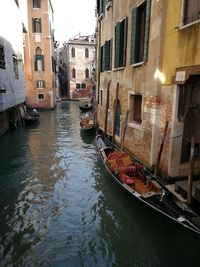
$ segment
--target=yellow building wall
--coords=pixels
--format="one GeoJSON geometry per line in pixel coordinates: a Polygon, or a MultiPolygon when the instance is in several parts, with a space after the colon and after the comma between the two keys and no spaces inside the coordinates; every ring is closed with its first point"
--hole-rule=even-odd
{"type": "Polygon", "coordinates": [[[166,27],[164,39],[163,64],[162,71],[166,78],[165,84],[172,84],[172,77],[174,77],[176,73],[176,68],[198,65],[200,64],[200,24],[198,23],[181,29],[180,26],[181,15],[182,5],[182,0],[167,0],[167,6],[166,27]]]}

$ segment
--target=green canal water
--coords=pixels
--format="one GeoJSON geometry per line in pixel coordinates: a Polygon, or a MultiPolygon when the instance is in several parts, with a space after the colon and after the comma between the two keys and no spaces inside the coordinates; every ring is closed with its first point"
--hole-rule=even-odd
{"type": "Polygon", "coordinates": [[[54,111],[41,112],[40,123],[34,126],[11,130],[0,138],[0,266],[21,266],[86,267],[161,267],[187,266],[193,267],[200,266],[200,237],[138,203],[118,187],[107,175],[101,162],[96,146],[94,136],[84,136],[80,131],[80,113],[78,103],[70,102],[61,102],[54,111]]]}

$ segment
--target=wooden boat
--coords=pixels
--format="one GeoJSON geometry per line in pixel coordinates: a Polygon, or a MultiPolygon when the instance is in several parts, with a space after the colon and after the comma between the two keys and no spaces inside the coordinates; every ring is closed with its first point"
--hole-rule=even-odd
{"type": "Polygon", "coordinates": [[[92,114],[88,113],[84,114],[82,117],[81,115],[80,127],[81,125],[81,130],[88,133],[89,132],[95,132],[96,128],[95,121],[92,114]]]}
{"type": "Polygon", "coordinates": [[[148,169],[140,163],[134,159],[127,153],[120,150],[113,144],[102,134],[96,136],[97,146],[99,151],[105,167],[110,175],[119,186],[127,192],[135,199],[147,206],[171,219],[177,223],[199,234],[200,234],[200,219],[198,215],[193,211],[185,204],[180,201],[176,196],[167,189],[163,183],[162,183],[148,171],[148,169]]]}
{"type": "Polygon", "coordinates": [[[24,118],[25,124],[25,125],[29,125],[34,123],[39,122],[39,118],[40,116],[37,110],[35,109],[32,110],[27,112],[24,118]]]}
{"type": "Polygon", "coordinates": [[[83,102],[79,104],[79,109],[82,111],[88,111],[92,109],[92,103],[88,102],[83,102]]]}

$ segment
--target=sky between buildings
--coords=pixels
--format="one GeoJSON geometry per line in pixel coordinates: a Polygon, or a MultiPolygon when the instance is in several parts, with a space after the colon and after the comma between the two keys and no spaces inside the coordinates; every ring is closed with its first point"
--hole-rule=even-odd
{"type": "Polygon", "coordinates": [[[53,6],[54,12],[54,21],[55,35],[55,39],[62,45],[66,41],[78,34],[85,35],[89,35],[94,33],[96,24],[95,14],[96,0],[51,0],[53,6]]]}

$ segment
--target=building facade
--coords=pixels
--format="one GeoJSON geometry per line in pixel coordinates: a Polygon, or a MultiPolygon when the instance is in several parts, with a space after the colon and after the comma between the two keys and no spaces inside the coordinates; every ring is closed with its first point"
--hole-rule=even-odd
{"type": "Polygon", "coordinates": [[[26,104],[28,108],[51,109],[55,107],[56,103],[56,63],[55,56],[56,56],[54,51],[55,47],[54,37],[53,22],[53,8],[50,0],[28,0],[28,32],[26,36],[25,59],[26,87],[26,104]]]}
{"type": "Polygon", "coordinates": [[[113,140],[127,149],[151,168],[158,165],[163,176],[175,177],[188,175],[191,143],[191,137],[195,136],[195,173],[199,173],[199,130],[199,88],[200,42],[199,27],[200,23],[199,10],[200,1],[165,1],[147,0],[143,1],[137,0],[117,0],[113,1],[105,0],[97,0],[97,42],[98,46],[97,55],[98,59],[97,74],[98,124],[103,131],[112,136],[113,140]]]}
{"type": "Polygon", "coordinates": [[[162,163],[167,170],[170,176],[188,176],[189,170],[192,136],[194,139],[194,173],[196,174],[200,173],[200,1],[196,0],[190,1],[183,0],[175,1],[169,0],[167,2],[166,13],[166,22],[163,55],[162,72],[166,79],[165,83],[161,86],[161,90],[165,106],[169,111],[171,130],[166,146],[165,157],[162,163]]]}
{"type": "Polygon", "coordinates": [[[92,92],[94,85],[94,80],[95,58],[95,40],[94,36],[81,36],[79,35],[70,39],[66,44],[67,48],[68,62],[68,81],[69,95],[70,99],[76,99],[84,97],[92,97],[92,92]]]}
{"type": "Polygon", "coordinates": [[[10,124],[17,126],[21,125],[22,121],[24,103],[25,99],[25,89],[24,68],[23,45],[23,29],[25,32],[27,28],[26,11],[27,5],[21,2],[24,1],[17,1],[10,0],[6,1],[1,1],[0,4],[1,15],[0,16],[0,25],[6,25],[6,27],[0,27],[0,136],[8,129],[10,124]],[[9,19],[12,17],[12,20],[9,19]]]}

